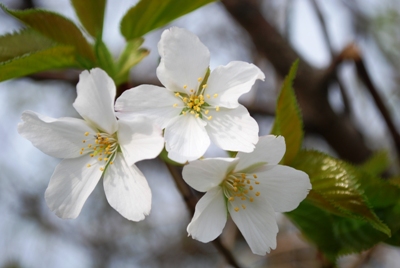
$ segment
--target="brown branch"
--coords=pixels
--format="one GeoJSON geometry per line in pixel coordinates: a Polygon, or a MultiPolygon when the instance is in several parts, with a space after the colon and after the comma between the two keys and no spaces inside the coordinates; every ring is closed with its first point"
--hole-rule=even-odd
{"type": "MultiPolygon", "coordinates": [[[[188,209],[191,213],[192,216],[195,211],[195,207],[198,200],[193,193],[191,189],[184,181],[181,174],[181,169],[176,166],[171,165],[173,164],[165,163],[171,175],[175,182],[178,189],[182,195],[186,205],[188,209]]],[[[229,249],[224,245],[219,237],[212,241],[213,245],[216,247],[220,254],[224,256],[226,261],[233,267],[240,268],[240,266],[235,259],[229,249]]]]}

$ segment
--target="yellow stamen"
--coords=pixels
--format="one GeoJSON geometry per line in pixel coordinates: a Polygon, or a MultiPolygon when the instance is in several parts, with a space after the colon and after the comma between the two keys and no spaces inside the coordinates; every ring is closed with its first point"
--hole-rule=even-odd
{"type": "Polygon", "coordinates": [[[249,190],[253,190],[253,186],[251,186],[250,185],[249,190]]]}
{"type": "Polygon", "coordinates": [[[207,117],[208,120],[211,120],[212,118],[212,116],[207,117]]]}
{"type": "Polygon", "coordinates": [[[243,203],[242,205],[242,208],[245,209],[246,209],[246,207],[243,203]]]}
{"type": "Polygon", "coordinates": [[[94,154],[90,154],[90,157],[94,157],[94,154]]]}
{"type": "Polygon", "coordinates": [[[89,135],[89,132],[85,132],[84,135],[87,136],[89,135]]]}
{"type": "Polygon", "coordinates": [[[213,95],[214,98],[217,98],[218,96],[217,92],[216,94],[213,95]]]}
{"type": "Polygon", "coordinates": [[[177,91],[175,94],[176,97],[179,97],[180,95],[179,91],[178,93],[177,91]]]}
{"type": "Polygon", "coordinates": [[[187,87],[186,83],[183,87],[185,90],[187,87]]]}
{"type": "Polygon", "coordinates": [[[252,197],[250,197],[249,201],[252,202],[254,201],[254,198],[252,197]]]}
{"type": "Polygon", "coordinates": [[[259,196],[260,194],[260,192],[256,192],[256,194],[254,195],[259,196]]]}
{"type": "Polygon", "coordinates": [[[178,104],[176,103],[174,104],[173,105],[174,108],[178,106],[178,104]]]}
{"type": "Polygon", "coordinates": [[[257,175],[255,174],[252,175],[254,176],[252,177],[257,178],[257,175]]]}
{"type": "Polygon", "coordinates": [[[200,77],[196,80],[198,80],[199,83],[202,79],[202,77],[200,77]]]}
{"type": "Polygon", "coordinates": [[[204,113],[207,115],[209,112],[209,110],[205,110],[204,113]]]}
{"type": "Polygon", "coordinates": [[[238,209],[240,208],[236,207],[233,209],[237,212],[240,210],[238,209]]]}
{"type": "Polygon", "coordinates": [[[92,166],[89,164],[87,164],[88,169],[90,167],[92,166]]]}
{"type": "Polygon", "coordinates": [[[87,140],[82,140],[82,143],[85,143],[86,141],[87,140]]]}
{"type": "Polygon", "coordinates": [[[110,161],[110,165],[111,165],[115,162],[112,161],[110,161]]]}
{"type": "Polygon", "coordinates": [[[99,171],[104,171],[104,168],[102,167],[98,168],[101,170],[99,171]]]}
{"type": "Polygon", "coordinates": [[[234,201],[234,197],[229,197],[228,200],[230,201],[234,201]]]}
{"type": "Polygon", "coordinates": [[[208,98],[210,98],[210,95],[208,94],[205,96],[208,98]]]}
{"type": "Polygon", "coordinates": [[[195,118],[198,118],[199,116],[198,112],[195,116],[195,118]]]}
{"type": "Polygon", "coordinates": [[[255,184],[260,184],[260,182],[259,181],[255,181],[255,184]]]}
{"type": "Polygon", "coordinates": [[[203,89],[207,87],[207,84],[204,84],[202,87],[203,89]]]}
{"type": "Polygon", "coordinates": [[[219,106],[216,106],[216,110],[217,112],[221,109],[220,108],[219,106]]]}

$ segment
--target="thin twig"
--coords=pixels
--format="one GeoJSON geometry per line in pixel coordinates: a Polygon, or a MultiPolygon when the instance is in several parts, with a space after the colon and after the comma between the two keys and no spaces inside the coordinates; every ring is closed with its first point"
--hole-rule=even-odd
{"type": "MultiPolygon", "coordinates": [[[[165,163],[171,175],[175,182],[178,189],[182,195],[186,205],[193,216],[196,204],[198,200],[188,185],[184,181],[181,174],[180,168],[172,165],[173,164],[165,163]]],[[[215,247],[216,247],[220,254],[224,256],[226,261],[233,267],[240,268],[239,264],[237,262],[233,256],[230,250],[224,245],[219,237],[212,242],[215,247]]]]}
{"type": "MultiPolygon", "coordinates": [[[[321,26],[324,38],[332,59],[334,59],[335,55],[330,37],[325,19],[318,4],[317,4],[316,0],[310,0],[311,3],[316,13],[321,26]]],[[[338,75],[337,71],[337,67],[334,71],[334,74],[333,79],[336,80],[338,86],[342,96],[344,111],[345,115],[350,113],[350,104],[347,92],[341,80],[338,75]]]]}
{"type": "Polygon", "coordinates": [[[397,130],[395,125],[392,120],[390,114],[388,110],[371,79],[366,68],[363,60],[360,55],[360,57],[354,60],[356,65],[357,72],[359,76],[364,83],[374,100],[376,105],[384,119],[384,120],[393,139],[395,144],[398,156],[400,156],[400,135],[397,130]]]}

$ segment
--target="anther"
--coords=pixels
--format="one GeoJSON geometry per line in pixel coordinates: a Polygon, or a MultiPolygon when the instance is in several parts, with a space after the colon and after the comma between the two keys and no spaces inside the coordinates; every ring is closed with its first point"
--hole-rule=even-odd
{"type": "Polygon", "coordinates": [[[237,213],[239,211],[239,207],[235,207],[234,209],[237,213]]]}
{"type": "Polygon", "coordinates": [[[255,174],[252,175],[254,176],[252,177],[257,178],[257,175],[255,174]]]}
{"type": "Polygon", "coordinates": [[[99,171],[104,171],[104,168],[102,167],[98,168],[101,170],[99,171]]]}
{"type": "Polygon", "coordinates": [[[99,156],[98,161],[102,161],[104,159],[100,157],[99,156]]]}
{"type": "Polygon", "coordinates": [[[80,152],[81,156],[83,153],[81,150],[80,152]]]}
{"type": "Polygon", "coordinates": [[[207,117],[208,120],[211,120],[212,118],[212,116],[207,117]]]}
{"type": "Polygon", "coordinates": [[[82,143],[85,143],[86,141],[87,140],[82,140],[82,143]]]}
{"type": "Polygon", "coordinates": [[[194,91],[194,89],[191,89],[190,92],[193,93],[194,91]]]}
{"type": "Polygon", "coordinates": [[[242,208],[245,209],[246,209],[246,207],[243,203],[242,205],[242,208]]]}
{"type": "Polygon", "coordinates": [[[115,162],[112,161],[110,161],[110,165],[111,165],[115,162]]]}
{"type": "Polygon", "coordinates": [[[216,110],[217,112],[221,109],[220,108],[219,106],[216,106],[216,110]]]}
{"type": "Polygon", "coordinates": [[[181,96],[180,95],[179,92],[176,92],[175,95],[177,97],[181,96]]]}
{"type": "Polygon", "coordinates": [[[94,154],[90,154],[90,157],[94,157],[94,154]]]}
{"type": "Polygon", "coordinates": [[[87,136],[89,135],[89,132],[85,132],[84,135],[87,136]]]}
{"type": "Polygon", "coordinates": [[[218,96],[217,92],[216,94],[213,95],[214,98],[217,98],[218,96]]]}
{"type": "Polygon", "coordinates": [[[255,184],[260,184],[260,182],[259,181],[255,181],[255,184]]]}
{"type": "Polygon", "coordinates": [[[199,83],[202,79],[202,77],[200,77],[196,80],[198,80],[199,83]]]}
{"type": "Polygon", "coordinates": [[[249,190],[253,190],[253,186],[251,186],[250,185],[249,190]]]}
{"type": "Polygon", "coordinates": [[[208,94],[205,96],[208,98],[210,98],[210,95],[208,94]]]}
{"type": "Polygon", "coordinates": [[[173,105],[174,108],[178,106],[178,104],[176,103],[174,104],[173,105]]]}
{"type": "Polygon", "coordinates": [[[209,112],[209,110],[205,110],[204,113],[207,115],[209,112]]]}
{"type": "Polygon", "coordinates": [[[250,180],[248,178],[247,180],[247,184],[250,184],[250,180]]]}
{"type": "Polygon", "coordinates": [[[199,114],[197,113],[196,112],[195,118],[199,118],[199,114]]]}
{"type": "Polygon", "coordinates": [[[259,196],[260,194],[260,192],[256,192],[256,194],[254,195],[259,196]]]}
{"type": "Polygon", "coordinates": [[[242,197],[241,200],[246,200],[246,197],[242,197]]]}
{"type": "Polygon", "coordinates": [[[90,167],[92,166],[89,164],[87,164],[88,169],[90,167]]]}
{"type": "Polygon", "coordinates": [[[234,196],[233,198],[232,196],[227,199],[230,201],[234,201],[234,196]]]}
{"type": "Polygon", "coordinates": [[[185,90],[187,87],[186,83],[183,87],[185,90]]]}
{"type": "Polygon", "coordinates": [[[207,87],[207,84],[204,84],[202,87],[203,89],[207,87]]]}
{"type": "Polygon", "coordinates": [[[88,144],[88,148],[91,148],[92,146],[92,144],[88,144]]]}
{"type": "Polygon", "coordinates": [[[254,201],[254,198],[252,197],[250,197],[249,201],[252,202],[254,201]]]}
{"type": "Polygon", "coordinates": [[[233,187],[233,189],[236,193],[238,191],[237,187],[233,187]]]}

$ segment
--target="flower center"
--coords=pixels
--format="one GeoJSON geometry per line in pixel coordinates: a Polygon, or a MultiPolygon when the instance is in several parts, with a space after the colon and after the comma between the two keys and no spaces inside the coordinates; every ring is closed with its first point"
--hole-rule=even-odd
{"type": "MultiPolygon", "coordinates": [[[[228,202],[239,201],[242,209],[247,209],[245,204],[248,200],[250,202],[254,202],[254,199],[260,196],[260,192],[255,189],[261,183],[257,179],[256,173],[251,175],[242,173],[229,174],[221,184],[222,189],[224,194],[228,201],[228,202]]],[[[237,206],[233,208],[237,213],[241,208],[237,206]]]]}
{"type": "MultiPolygon", "coordinates": [[[[93,135],[95,139],[88,139],[94,143],[88,143],[86,147],[81,148],[80,154],[89,153],[92,158],[96,157],[100,166],[99,170],[104,171],[108,164],[112,165],[115,158],[118,147],[118,142],[116,137],[116,133],[112,135],[105,133],[100,133],[100,132],[93,135]]],[[[88,137],[91,133],[85,131],[84,136],[88,137]]],[[[84,139],[82,143],[86,144],[88,140],[84,139]]],[[[89,168],[92,166],[88,163],[87,167],[89,168]]]]}
{"type": "MultiPolygon", "coordinates": [[[[211,97],[209,94],[205,94],[206,89],[208,85],[201,83],[204,78],[198,78],[199,86],[198,90],[190,89],[187,93],[175,92],[175,96],[179,98],[183,102],[183,106],[181,115],[185,115],[189,114],[193,115],[197,118],[206,118],[211,121],[212,117],[209,113],[210,109],[214,109],[218,112],[220,110],[219,106],[212,106],[207,103],[204,99],[210,99],[211,97]]],[[[182,107],[182,106],[175,102],[172,107],[182,107]]],[[[215,98],[218,98],[218,94],[214,94],[212,97],[215,98]]],[[[183,89],[187,90],[187,85],[183,85],[183,89]]]]}

